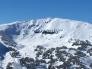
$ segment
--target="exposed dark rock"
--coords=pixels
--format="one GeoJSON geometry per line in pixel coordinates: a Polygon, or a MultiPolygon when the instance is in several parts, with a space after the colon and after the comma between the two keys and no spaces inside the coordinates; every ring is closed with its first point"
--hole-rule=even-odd
{"type": "Polygon", "coordinates": [[[5,68],[8,69],[13,69],[12,64],[13,63],[8,63],[7,67],[5,68]]]}

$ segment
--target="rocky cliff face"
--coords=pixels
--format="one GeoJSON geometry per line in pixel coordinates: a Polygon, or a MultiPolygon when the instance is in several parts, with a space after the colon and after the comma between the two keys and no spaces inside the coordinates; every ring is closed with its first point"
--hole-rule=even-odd
{"type": "Polygon", "coordinates": [[[24,21],[21,22],[19,21],[7,24],[0,25],[0,54],[1,60],[0,65],[1,69],[92,69],[92,26],[90,23],[78,21],[66,19],[56,18],[49,18],[45,19],[40,19],[36,20],[24,21]]]}

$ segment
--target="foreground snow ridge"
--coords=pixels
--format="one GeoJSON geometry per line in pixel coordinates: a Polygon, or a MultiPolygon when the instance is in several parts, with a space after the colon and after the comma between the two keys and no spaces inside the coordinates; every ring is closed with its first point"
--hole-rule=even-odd
{"type": "Polygon", "coordinates": [[[26,21],[18,21],[7,24],[4,24],[0,25],[0,62],[0,69],[92,69],[92,24],[90,23],[79,21],[67,19],[57,18],[47,18],[45,19],[41,19],[26,21]]]}

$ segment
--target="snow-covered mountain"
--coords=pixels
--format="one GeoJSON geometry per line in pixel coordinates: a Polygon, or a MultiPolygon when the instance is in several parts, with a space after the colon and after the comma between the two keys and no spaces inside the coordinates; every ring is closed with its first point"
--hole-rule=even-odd
{"type": "Polygon", "coordinates": [[[92,24],[85,22],[73,20],[57,18],[45,18],[47,19],[42,19],[26,21],[18,21],[11,23],[8,24],[4,24],[0,25],[0,58],[1,56],[0,65],[0,69],[92,69],[92,24]]]}

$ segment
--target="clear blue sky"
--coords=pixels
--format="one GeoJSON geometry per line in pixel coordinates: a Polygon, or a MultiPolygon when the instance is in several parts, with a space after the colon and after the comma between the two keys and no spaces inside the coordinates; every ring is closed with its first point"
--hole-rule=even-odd
{"type": "Polygon", "coordinates": [[[0,23],[3,23],[16,21],[21,20],[34,19],[43,18],[52,17],[67,18],[72,19],[85,21],[90,22],[92,23],[92,0],[0,0],[0,23]]]}

